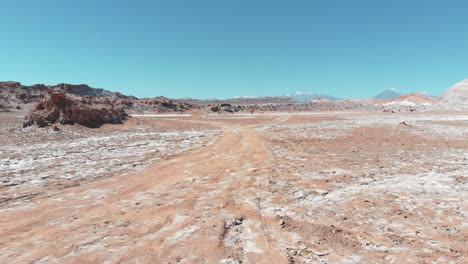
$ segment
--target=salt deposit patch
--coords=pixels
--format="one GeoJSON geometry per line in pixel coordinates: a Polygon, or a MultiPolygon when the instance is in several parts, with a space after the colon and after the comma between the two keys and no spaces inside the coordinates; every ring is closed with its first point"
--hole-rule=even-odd
{"type": "Polygon", "coordinates": [[[282,139],[286,138],[305,139],[332,139],[341,138],[347,135],[353,130],[357,128],[370,127],[394,127],[403,122],[410,124],[412,128],[411,132],[419,135],[435,137],[464,137],[468,136],[468,126],[454,127],[449,124],[442,124],[434,125],[434,122],[468,122],[468,116],[462,114],[446,116],[448,115],[429,114],[421,115],[394,115],[384,116],[380,115],[371,117],[367,116],[353,116],[352,119],[314,122],[298,124],[291,124],[273,123],[256,128],[255,132],[268,132],[273,133],[275,138],[282,139]]]}
{"type": "Polygon", "coordinates": [[[186,131],[156,132],[148,130],[144,131],[137,131],[117,132],[109,134],[85,135],[70,134],[65,133],[62,135],[65,139],[29,144],[13,144],[0,146],[0,185],[8,189],[0,194],[1,199],[6,199],[18,197],[18,190],[26,188],[64,184],[68,181],[81,181],[112,174],[124,172],[130,170],[138,170],[165,157],[186,151],[192,148],[213,142],[216,137],[220,132],[215,130],[201,131],[186,131]]]}
{"type": "Polygon", "coordinates": [[[177,232],[173,235],[168,238],[171,240],[176,240],[185,239],[189,237],[192,233],[199,229],[199,227],[197,226],[189,226],[177,232]]]}

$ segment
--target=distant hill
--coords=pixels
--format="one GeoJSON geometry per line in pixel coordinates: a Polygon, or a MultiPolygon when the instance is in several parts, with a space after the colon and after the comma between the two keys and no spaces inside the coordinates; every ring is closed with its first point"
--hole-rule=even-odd
{"type": "Polygon", "coordinates": [[[335,101],[339,99],[333,96],[323,94],[307,93],[300,92],[296,92],[292,94],[287,94],[281,97],[289,98],[293,99],[296,102],[302,103],[311,101],[318,98],[322,98],[327,99],[331,101],[335,101]]]}
{"type": "Polygon", "coordinates": [[[214,104],[234,104],[241,105],[264,104],[268,104],[291,103],[296,103],[293,99],[285,97],[237,97],[239,98],[222,99],[212,98],[208,98],[203,100],[187,98],[179,99],[180,101],[197,105],[214,104]]]}
{"type": "Polygon", "coordinates": [[[414,93],[402,95],[399,97],[393,100],[394,101],[398,101],[402,102],[405,101],[412,102],[418,104],[433,103],[438,98],[425,94],[426,93],[422,93],[418,92],[420,93],[414,93]]]}
{"type": "Polygon", "coordinates": [[[313,101],[315,99],[326,99],[330,101],[335,101],[340,99],[333,96],[323,94],[307,93],[299,92],[295,92],[295,93],[278,96],[261,96],[257,97],[253,96],[237,96],[233,98],[220,98],[210,97],[203,99],[198,99],[184,98],[179,100],[187,102],[198,104],[204,104],[208,103],[212,104],[217,103],[246,104],[255,104],[278,103],[305,103],[313,101]]]}
{"type": "Polygon", "coordinates": [[[402,94],[399,92],[394,88],[392,88],[385,90],[378,94],[373,98],[377,99],[392,99],[400,97],[402,94]]]}
{"type": "Polygon", "coordinates": [[[439,101],[437,105],[444,108],[453,109],[468,110],[468,78],[455,84],[451,87],[444,93],[441,96],[439,101]]]}

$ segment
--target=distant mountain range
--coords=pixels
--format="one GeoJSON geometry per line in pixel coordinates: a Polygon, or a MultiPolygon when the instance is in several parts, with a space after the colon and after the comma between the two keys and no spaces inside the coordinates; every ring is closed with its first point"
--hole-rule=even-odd
{"type": "MultiPolygon", "coordinates": [[[[290,102],[303,103],[309,102],[319,98],[326,99],[332,101],[336,101],[341,99],[327,94],[316,93],[300,92],[298,91],[293,93],[287,94],[280,96],[261,96],[257,97],[253,96],[237,96],[233,98],[217,98],[211,97],[201,100],[196,101],[208,102],[225,101],[233,102],[246,100],[249,101],[267,101],[271,100],[275,98],[280,101],[285,100],[289,100],[290,102]]],[[[381,92],[374,97],[374,99],[382,99],[386,100],[391,99],[395,99],[404,95],[394,88],[390,88],[381,92]]]]}
{"type": "Polygon", "coordinates": [[[280,96],[267,96],[259,97],[249,96],[226,99],[207,98],[203,100],[187,98],[183,99],[172,99],[164,97],[144,98],[139,98],[88,86],[84,84],[75,85],[71,84],[46,85],[42,84],[31,85],[27,86],[15,81],[0,82],[0,112],[6,112],[16,110],[30,110],[50,92],[60,92],[80,96],[88,100],[94,100],[98,103],[110,101],[117,107],[122,107],[127,110],[138,113],[155,112],[161,113],[170,112],[185,112],[195,110],[214,109],[215,112],[222,108],[236,106],[241,106],[239,111],[270,111],[285,110],[289,111],[353,109],[359,109],[386,106],[406,106],[410,107],[419,106],[427,107],[433,105],[440,108],[457,109],[468,109],[468,80],[464,80],[456,84],[440,97],[433,97],[423,93],[402,94],[393,88],[384,91],[372,98],[366,98],[342,100],[330,95],[314,93],[297,92],[280,96]],[[314,100],[319,98],[325,100],[314,100]]]}
{"type": "Polygon", "coordinates": [[[319,98],[323,98],[327,99],[331,101],[335,101],[339,99],[333,96],[322,94],[310,93],[296,92],[292,94],[287,94],[281,97],[283,97],[290,98],[299,103],[309,102],[315,99],[319,98]]]}
{"type": "MultiPolygon", "coordinates": [[[[198,101],[207,102],[226,101],[230,102],[247,101],[257,102],[268,101],[289,102],[304,103],[309,102],[315,99],[322,98],[329,99],[327,100],[334,101],[339,100],[339,98],[330,95],[314,93],[295,92],[295,93],[278,96],[237,96],[233,98],[221,98],[209,97],[202,100],[196,100],[198,101]]],[[[185,98],[182,100],[194,100],[196,99],[185,98]]]]}

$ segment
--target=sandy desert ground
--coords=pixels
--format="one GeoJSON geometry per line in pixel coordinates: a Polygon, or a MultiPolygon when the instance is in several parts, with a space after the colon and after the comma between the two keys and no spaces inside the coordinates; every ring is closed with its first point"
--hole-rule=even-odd
{"type": "Polygon", "coordinates": [[[11,114],[1,114],[0,142],[0,263],[343,263],[466,263],[468,259],[468,112],[422,113],[342,113],[316,114],[230,115],[187,117],[133,117],[124,125],[107,125],[99,129],[65,126],[59,132],[48,129],[20,129],[21,119],[11,114]]]}

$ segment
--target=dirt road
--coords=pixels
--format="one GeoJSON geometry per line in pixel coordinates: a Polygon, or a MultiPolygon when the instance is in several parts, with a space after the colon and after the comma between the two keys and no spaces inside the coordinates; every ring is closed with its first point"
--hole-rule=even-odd
{"type": "Polygon", "coordinates": [[[228,127],[214,145],[188,152],[158,164],[142,172],[123,177],[115,176],[94,181],[82,186],[71,188],[51,197],[36,200],[25,210],[3,213],[0,217],[0,226],[2,258],[22,263],[41,260],[47,262],[92,262],[101,263],[105,261],[154,262],[205,262],[218,263],[222,258],[245,259],[253,263],[285,263],[286,259],[273,235],[281,230],[277,219],[260,216],[250,205],[258,200],[257,191],[268,187],[268,169],[273,167],[274,159],[263,141],[246,127],[228,127]],[[230,230],[237,225],[246,225],[247,232],[237,234],[230,230]],[[225,238],[242,250],[232,250],[224,245],[225,238]],[[250,189],[251,195],[247,197],[238,197],[240,189],[250,189]]]}

